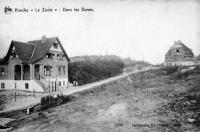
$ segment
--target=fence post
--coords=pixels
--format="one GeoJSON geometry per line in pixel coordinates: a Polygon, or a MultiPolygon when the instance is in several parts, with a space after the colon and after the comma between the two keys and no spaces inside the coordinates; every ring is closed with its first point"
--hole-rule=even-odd
{"type": "Polygon", "coordinates": [[[27,114],[30,114],[30,108],[27,108],[27,114]]]}
{"type": "Polygon", "coordinates": [[[35,96],[35,89],[33,89],[33,96],[35,96]]]}

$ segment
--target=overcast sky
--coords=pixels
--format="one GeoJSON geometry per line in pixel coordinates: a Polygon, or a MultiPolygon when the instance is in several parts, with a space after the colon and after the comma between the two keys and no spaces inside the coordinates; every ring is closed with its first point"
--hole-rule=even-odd
{"type": "Polygon", "coordinates": [[[200,2],[197,0],[130,0],[50,0],[47,1],[43,0],[33,0],[35,1],[27,0],[0,0],[0,57],[5,55],[10,44],[11,40],[15,40],[24,42],[36,39],[40,39],[42,35],[46,35],[48,37],[58,36],[66,51],[70,57],[84,55],[105,55],[107,50],[107,54],[114,54],[123,57],[131,57],[132,59],[141,60],[143,59],[152,63],[164,62],[164,56],[169,48],[172,46],[175,40],[180,40],[190,48],[192,49],[195,55],[200,54],[200,2]],[[46,8],[60,9],[67,8],[91,8],[95,11],[81,12],[83,11],[75,12],[64,12],[60,11],[48,13],[36,12],[20,13],[14,12],[10,14],[4,14],[4,6],[9,6],[12,8],[23,8],[32,9],[45,7],[46,8]]]}

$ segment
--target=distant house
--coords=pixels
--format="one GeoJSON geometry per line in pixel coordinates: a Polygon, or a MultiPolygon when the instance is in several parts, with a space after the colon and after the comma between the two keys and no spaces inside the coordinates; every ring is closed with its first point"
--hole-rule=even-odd
{"type": "Polygon", "coordinates": [[[36,40],[27,42],[12,41],[9,48],[7,53],[4,58],[0,59],[0,89],[17,89],[30,91],[45,92],[51,92],[58,91],[60,87],[67,87],[68,81],[68,63],[69,59],[67,54],[62,45],[58,37],[46,38],[44,35],[40,40],[36,40]]]}
{"type": "Polygon", "coordinates": [[[190,66],[195,65],[194,59],[194,55],[191,49],[189,48],[180,41],[175,41],[173,47],[172,45],[166,54],[165,57],[165,64],[163,65],[168,66],[190,66]]]}
{"type": "Polygon", "coordinates": [[[200,65],[200,55],[198,55],[195,59],[195,61],[196,65],[200,65]]]}

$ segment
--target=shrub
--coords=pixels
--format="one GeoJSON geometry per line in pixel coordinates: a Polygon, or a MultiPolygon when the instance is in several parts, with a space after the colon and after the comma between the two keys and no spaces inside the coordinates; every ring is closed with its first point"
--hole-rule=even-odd
{"type": "Polygon", "coordinates": [[[74,100],[74,96],[69,95],[65,96],[66,95],[59,96],[55,98],[53,96],[49,95],[47,96],[45,96],[41,98],[41,110],[43,110],[53,107],[66,103],[70,102],[74,100]]]}
{"type": "Polygon", "coordinates": [[[161,74],[164,75],[169,75],[174,73],[178,71],[178,67],[166,67],[161,69],[161,74]]]}
{"type": "Polygon", "coordinates": [[[62,96],[64,97],[62,101],[63,103],[67,103],[73,101],[74,100],[74,96],[69,95],[67,96],[62,96]]]}
{"type": "Polygon", "coordinates": [[[57,97],[56,100],[57,100],[56,104],[57,106],[62,104],[62,98],[61,97],[57,97]]]}
{"type": "Polygon", "coordinates": [[[180,79],[184,79],[191,75],[200,75],[200,70],[197,66],[195,69],[186,71],[187,72],[180,73],[182,72],[178,72],[175,74],[175,78],[180,79]]]}
{"type": "Polygon", "coordinates": [[[72,84],[75,80],[80,85],[86,84],[94,82],[111,77],[119,74],[123,72],[124,65],[122,61],[118,60],[119,61],[113,60],[100,60],[96,59],[98,60],[89,60],[73,62],[69,63],[69,80],[72,84]]]}
{"type": "Polygon", "coordinates": [[[41,109],[44,110],[48,108],[49,106],[49,102],[47,98],[47,96],[45,96],[41,98],[41,109]]]}

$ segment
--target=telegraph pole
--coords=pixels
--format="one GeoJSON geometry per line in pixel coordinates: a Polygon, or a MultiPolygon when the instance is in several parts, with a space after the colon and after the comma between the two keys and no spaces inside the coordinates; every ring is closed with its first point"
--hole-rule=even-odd
{"type": "Polygon", "coordinates": [[[17,87],[15,82],[15,102],[16,100],[16,87],[17,87]]]}

